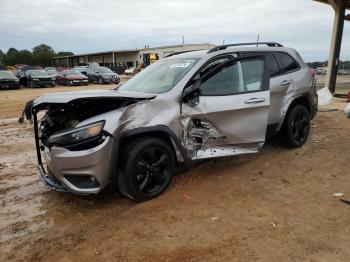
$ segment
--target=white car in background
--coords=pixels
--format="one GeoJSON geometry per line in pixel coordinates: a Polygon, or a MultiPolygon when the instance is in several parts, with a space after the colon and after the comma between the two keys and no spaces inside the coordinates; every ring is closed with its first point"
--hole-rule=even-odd
{"type": "Polygon", "coordinates": [[[135,69],[137,68],[133,67],[129,67],[131,68],[127,68],[124,72],[125,75],[130,76],[134,75],[135,73],[135,69]]]}

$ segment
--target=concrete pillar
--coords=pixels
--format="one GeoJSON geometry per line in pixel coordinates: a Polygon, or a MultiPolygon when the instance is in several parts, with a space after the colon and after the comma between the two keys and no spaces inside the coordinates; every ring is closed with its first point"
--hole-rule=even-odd
{"type": "Polygon", "coordinates": [[[115,54],[116,53],[112,52],[112,58],[113,68],[115,71],[115,54]]]}
{"type": "Polygon", "coordinates": [[[338,1],[336,2],[336,6],[333,6],[335,11],[334,21],[333,26],[333,30],[330,50],[328,62],[328,66],[326,80],[325,84],[333,94],[335,91],[336,81],[339,62],[339,59],[342,39],[344,22],[345,10],[345,4],[343,0],[338,1]]]}

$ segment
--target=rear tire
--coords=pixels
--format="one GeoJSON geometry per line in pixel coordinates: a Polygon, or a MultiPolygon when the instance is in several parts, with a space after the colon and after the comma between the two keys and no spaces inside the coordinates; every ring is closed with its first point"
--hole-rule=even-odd
{"type": "Polygon", "coordinates": [[[120,171],[117,178],[118,186],[120,193],[136,201],[145,201],[156,197],[163,193],[169,185],[174,174],[174,165],[175,161],[173,151],[168,143],[161,139],[160,139],[150,137],[137,139],[127,145],[122,152],[120,171]]]}
{"type": "Polygon", "coordinates": [[[298,104],[293,107],[288,113],[285,120],[283,130],[283,134],[284,140],[287,146],[294,148],[300,147],[304,145],[308,138],[310,130],[310,113],[304,105],[298,104]]]}

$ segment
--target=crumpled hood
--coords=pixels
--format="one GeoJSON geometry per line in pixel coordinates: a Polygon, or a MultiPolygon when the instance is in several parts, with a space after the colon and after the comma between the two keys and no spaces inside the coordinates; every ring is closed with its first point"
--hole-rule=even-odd
{"type": "Polygon", "coordinates": [[[154,94],[135,92],[123,92],[115,90],[88,90],[84,91],[63,92],[53,93],[48,93],[41,96],[37,98],[33,101],[33,107],[42,104],[62,104],[71,102],[75,100],[95,99],[104,98],[123,98],[127,99],[130,98],[141,99],[139,100],[146,99],[151,99],[157,96],[154,94]]]}

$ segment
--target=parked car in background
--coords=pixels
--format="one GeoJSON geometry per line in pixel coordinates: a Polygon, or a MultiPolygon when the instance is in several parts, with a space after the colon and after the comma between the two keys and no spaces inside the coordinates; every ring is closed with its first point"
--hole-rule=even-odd
{"type": "Polygon", "coordinates": [[[79,72],[85,75],[87,75],[88,70],[88,66],[74,66],[74,69],[79,72]]]}
{"type": "Polygon", "coordinates": [[[20,85],[19,83],[19,79],[13,74],[13,72],[6,70],[0,70],[0,88],[5,89],[19,89],[20,85]]]}
{"type": "Polygon", "coordinates": [[[327,73],[327,68],[319,67],[317,67],[316,70],[316,74],[319,75],[326,75],[327,73]]]}
{"type": "Polygon", "coordinates": [[[338,75],[349,75],[349,71],[348,70],[340,69],[338,71],[338,75]]]}
{"type": "Polygon", "coordinates": [[[27,86],[32,87],[30,88],[37,87],[41,87],[48,86],[55,87],[56,83],[56,82],[55,78],[50,75],[44,70],[27,70],[26,72],[27,82],[27,86]]]}
{"type": "Polygon", "coordinates": [[[64,70],[68,70],[71,68],[67,67],[56,67],[57,72],[60,72],[64,70]]]}
{"type": "Polygon", "coordinates": [[[32,70],[43,70],[42,67],[36,66],[31,66],[26,65],[22,66],[19,66],[17,70],[17,77],[18,77],[20,81],[20,85],[27,86],[28,84],[28,80],[27,71],[32,70]]]}
{"type": "Polygon", "coordinates": [[[74,69],[70,69],[68,70],[64,70],[60,72],[56,78],[56,82],[57,84],[70,85],[88,85],[88,77],[74,69]]]}
{"type": "Polygon", "coordinates": [[[106,67],[96,66],[92,67],[89,67],[87,75],[89,79],[90,82],[102,84],[111,84],[113,83],[118,84],[120,81],[120,77],[114,72],[110,69],[106,67]]]}
{"type": "Polygon", "coordinates": [[[54,67],[47,67],[44,69],[50,76],[51,74],[51,76],[56,78],[58,76],[58,72],[56,68],[54,67]]]}
{"type": "Polygon", "coordinates": [[[6,66],[6,70],[11,71],[15,74],[16,72],[16,67],[14,66],[6,66]]]}
{"type": "Polygon", "coordinates": [[[134,75],[134,71],[137,69],[134,67],[129,67],[131,68],[127,68],[124,72],[125,75],[130,76],[134,75]]]}
{"type": "Polygon", "coordinates": [[[161,194],[169,185],[177,167],[190,166],[195,160],[260,152],[265,142],[267,132],[280,133],[286,145],[293,148],[303,146],[309,137],[310,121],[316,115],[318,102],[315,83],[310,69],[295,50],[273,42],[258,43],[249,43],[218,46],[209,50],[194,51],[171,56],[154,63],[138,74],[116,90],[100,90],[45,94],[26,104],[25,115],[33,118],[39,172],[42,181],[55,190],[80,194],[97,194],[110,185],[117,187],[122,194],[138,201],[148,200],[161,194]],[[41,110],[46,110],[45,114],[38,122],[37,113],[41,110]],[[41,155],[45,156],[46,162],[42,161],[41,155]]]}

